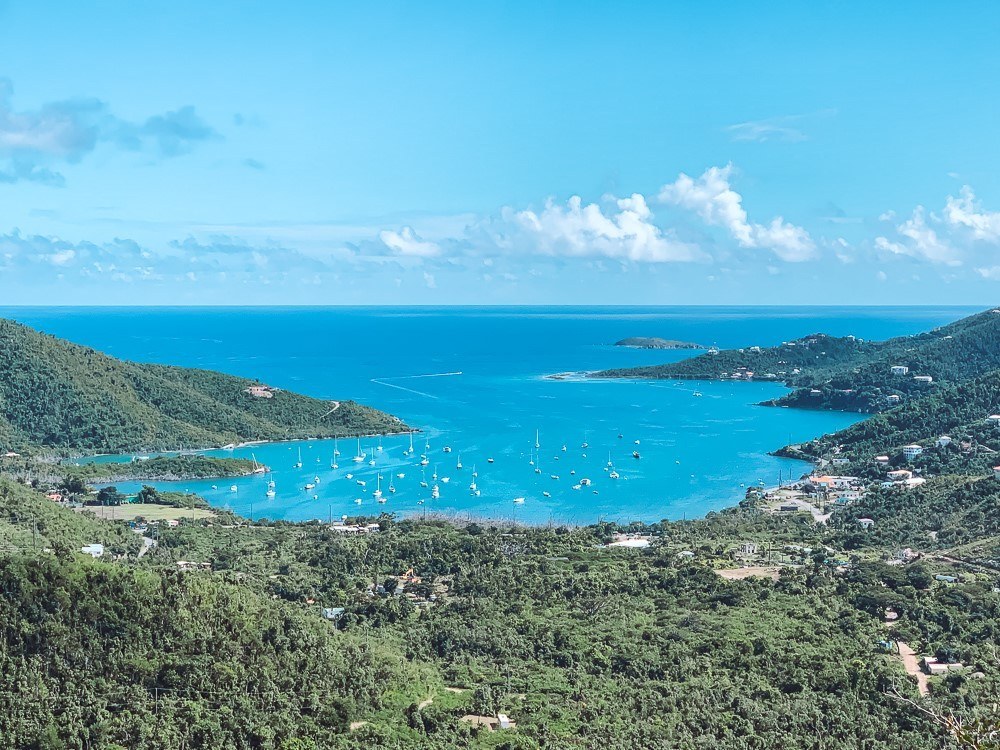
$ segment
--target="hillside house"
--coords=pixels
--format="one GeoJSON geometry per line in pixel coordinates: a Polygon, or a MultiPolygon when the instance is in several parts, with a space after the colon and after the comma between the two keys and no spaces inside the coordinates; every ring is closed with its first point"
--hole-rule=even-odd
{"type": "Polygon", "coordinates": [[[897,365],[893,365],[890,369],[892,375],[897,376],[904,376],[908,374],[909,370],[908,366],[897,365]]]}
{"type": "Polygon", "coordinates": [[[887,478],[895,482],[901,482],[910,479],[912,476],[912,472],[904,469],[900,469],[887,472],[887,478]]]}
{"type": "Polygon", "coordinates": [[[257,398],[265,398],[270,399],[274,397],[274,390],[267,385],[253,385],[247,388],[246,392],[250,395],[257,398]]]}
{"type": "Polygon", "coordinates": [[[92,558],[96,559],[103,556],[105,549],[103,544],[95,543],[85,545],[80,549],[81,553],[90,555],[92,558]]]}
{"type": "Polygon", "coordinates": [[[936,442],[937,447],[943,448],[949,446],[953,440],[947,435],[941,435],[936,442]]]}
{"type": "Polygon", "coordinates": [[[921,455],[923,451],[923,447],[916,444],[909,444],[911,445],[904,446],[902,450],[903,455],[906,459],[911,460],[921,455]]]}

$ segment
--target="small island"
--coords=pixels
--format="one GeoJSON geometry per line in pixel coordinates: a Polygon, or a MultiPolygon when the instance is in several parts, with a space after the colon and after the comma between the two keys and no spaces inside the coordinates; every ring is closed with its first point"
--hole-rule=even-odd
{"type": "Polygon", "coordinates": [[[696,343],[652,337],[627,337],[615,343],[615,346],[644,349],[667,350],[702,350],[707,348],[703,345],[696,343]]]}

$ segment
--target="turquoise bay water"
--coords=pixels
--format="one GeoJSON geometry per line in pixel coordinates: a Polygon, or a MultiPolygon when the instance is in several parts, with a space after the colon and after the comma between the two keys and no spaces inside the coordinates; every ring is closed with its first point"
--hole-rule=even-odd
{"type": "Polygon", "coordinates": [[[357,400],[393,413],[423,432],[414,438],[416,456],[404,457],[408,437],[383,438],[381,453],[370,438],[361,447],[377,464],[353,464],[356,441],[340,441],[339,469],[332,470],[333,441],[259,445],[211,455],[251,456],[272,468],[277,496],[266,498],[266,477],[230,480],[160,483],[163,488],[195,491],[216,505],[258,518],[301,520],[386,511],[407,514],[433,512],[538,522],[650,521],[700,516],[740,501],[745,485],[803,473],[808,465],[767,455],[767,450],[843,428],[859,420],[859,415],[774,409],[754,405],[785,390],[778,384],[548,380],[547,373],[664,362],[692,354],[621,349],[610,344],[627,336],[659,336],[727,347],[772,344],[818,331],[873,339],[910,334],[952,321],[974,311],[962,308],[663,308],[0,308],[0,314],[121,358],[222,370],[324,398],[357,400]],[[421,486],[420,453],[427,453],[426,482],[437,469],[440,498],[421,486]],[[381,474],[385,504],[373,500],[377,474],[381,474]],[[473,466],[478,472],[478,496],[469,491],[473,466]],[[536,465],[531,464],[537,429],[540,443],[536,465]],[[609,457],[621,478],[609,479],[609,457]],[[592,484],[573,489],[585,477],[592,484]],[[294,468],[301,449],[302,469],[294,468]]]}

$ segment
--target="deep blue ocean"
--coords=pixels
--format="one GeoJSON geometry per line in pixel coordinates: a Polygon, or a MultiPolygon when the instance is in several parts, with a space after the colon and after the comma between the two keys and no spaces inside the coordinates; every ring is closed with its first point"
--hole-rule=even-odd
{"type": "Polygon", "coordinates": [[[767,455],[768,450],[844,428],[860,416],[754,406],[785,391],[775,383],[547,381],[550,373],[672,361],[697,352],[632,350],[612,346],[626,336],[657,336],[726,347],[774,344],[816,332],[876,339],[919,332],[976,312],[974,308],[941,307],[805,308],[772,307],[456,308],[325,308],[0,308],[1,315],[124,359],[220,370],[322,398],[353,399],[387,411],[424,432],[415,438],[416,456],[404,457],[408,437],[363,442],[362,451],[376,458],[376,466],[352,463],[356,441],[340,441],[339,469],[331,470],[332,441],[274,444],[237,450],[234,455],[254,457],[272,468],[277,496],[266,498],[266,477],[228,481],[182,482],[171,487],[200,493],[212,503],[257,518],[300,520],[389,511],[404,514],[429,512],[542,522],[649,521],[695,517],[739,502],[748,484],[801,474],[808,465],[767,455]],[[385,504],[373,500],[377,473],[381,475],[385,504]],[[426,488],[421,487],[420,453],[427,453],[426,488]],[[469,491],[474,466],[479,494],[469,491]],[[430,486],[436,483],[441,497],[432,500],[430,486]],[[620,478],[610,479],[609,460],[620,478]],[[536,429],[540,446],[534,466],[536,429]],[[294,467],[301,449],[303,468],[294,467]]]}

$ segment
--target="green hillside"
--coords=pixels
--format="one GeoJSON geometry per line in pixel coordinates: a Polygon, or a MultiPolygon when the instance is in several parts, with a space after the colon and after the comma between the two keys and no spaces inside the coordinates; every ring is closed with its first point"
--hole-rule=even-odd
{"type": "Polygon", "coordinates": [[[593,373],[597,377],[722,379],[752,373],[752,379],[780,380],[797,390],[767,404],[787,406],[868,412],[884,411],[908,400],[935,393],[944,387],[961,383],[1000,368],[1000,311],[989,310],[921,334],[876,342],[819,334],[788,342],[776,347],[753,347],[709,353],[665,365],[609,370],[593,373]],[[908,368],[907,374],[892,374],[894,365],[908,368]],[[921,382],[914,376],[931,376],[932,383],[921,382]]]}
{"type": "Polygon", "coordinates": [[[881,472],[872,462],[876,455],[888,455],[892,465],[919,468],[929,473],[973,474],[986,472],[1000,462],[1000,424],[987,418],[1000,412],[1000,372],[992,372],[959,385],[942,386],[932,394],[913,400],[840,431],[782,451],[786,455],[810,459],[829,457],[834,454],[852,459],[853,469],[862,474],[867,470],[881,472]],[[901,455],[902,446],[920,444],[926,451],[915,459],[906,462],[901,455]],[[948,436],[952,441],[944,446],[936,445],[940,436],[948,436]]]}
{"type": "Polygon", "coordinates": [[[6,320],[0,320],[0,448],[26,452],[43,448],[55,452],[131,452],[222,445],[243,441],[355,435],[404,431],[405,426],[392,416],[350,401],[330,402],[280,390],[268,390],[270,397],[253,396],[247,390],[258,382],[210,371],[125,362],[6,320]]]}

